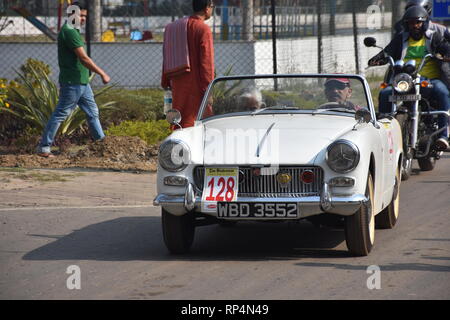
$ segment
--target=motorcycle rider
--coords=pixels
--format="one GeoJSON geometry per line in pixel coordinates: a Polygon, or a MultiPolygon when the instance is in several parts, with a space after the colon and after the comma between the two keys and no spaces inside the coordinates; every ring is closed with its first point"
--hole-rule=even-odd
{"type": "MultiPolygon", "coordinates": [[[[429,0],[409,0],[405,7],[405,13],[411,6],[420,6],[424,8],[427,12],[430,17],[432,13],[432,2],[429,0]]],[[[450,32],[446,26],[430,21],[429,28],[430,30],[438,32],[442,36],[448,41],[450,41],[450,32]]],[[[395,24],[394,28],[395,32],[395,36],[403,32],[404,28],[403,21],[401,20],[395,24]]]]}
{"type": "MultiPolygon", "coordinates": [[[[426,10],[420,6],[413,6],[407,9],[402,19],[404,31],[394,37],[393,39],[384,50],[368,61],[370,66],[382,65],[387,63],[384,52],[392,57],[394,61],[403,60],[406,62],[410,60],[416,60],[416,65],[419,65],[426,54],[430,53],[447,57],[449,54],[449,44],[439,32],[429,29],[429,16],[426,10]]],[[[432,87],[421,88],[421,94],[427,99],[432,97],[436,99],[440,110],[448,111],[450,107],[449,89],[446,83],[450,83],[450,72],[448,66],[448,62],[444,62],[434,59],[428,59],[420,73],[423,79],[428,79],[432,87]]],[[[437,150],[441,151],[449,148],[448,137],[448,121],[445,116],[439,115],[438,120],[438,125],[440,129],[444,127],[447,128],[440,135],[436,141],[435,146],[437,150]]],[[[379,108],[380,113],[392,113],[392,103],[389,102],[389,97],[392,93],[393,88],[390,86],[380,92],[379,99],[380,103],[379,108]]]]}

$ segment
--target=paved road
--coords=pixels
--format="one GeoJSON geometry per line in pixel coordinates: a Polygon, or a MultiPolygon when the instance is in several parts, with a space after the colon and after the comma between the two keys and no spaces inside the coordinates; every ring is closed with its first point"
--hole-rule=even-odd
{"type": "Polygon", "coordinates": [[[214,226],[201,227],[197,231],[192,253],[184,256],[172,256],[168,254],[162,240],[159,209],[150,205],[154,195],[155,174],[85,173],[71,181],[32,186],[0,189],[0,299],[445,299],[450,299],[450,153],[447,152],[434,171],[417,173],[401,186],[401,209],[399,222],[394,230],[377,230],[375,247],[369,257],[355,258],[347,255],[343,231],[329,228],[316,228],[307,222],[296,224],[270,224],[242,223],[233,228],[214,226]],[[77,265],[81,272],[81,289],[67,290],[67,267],[77,265]],[[381,288],[369,290],[367,267],[376,264],[381,270],[381,288]]]}

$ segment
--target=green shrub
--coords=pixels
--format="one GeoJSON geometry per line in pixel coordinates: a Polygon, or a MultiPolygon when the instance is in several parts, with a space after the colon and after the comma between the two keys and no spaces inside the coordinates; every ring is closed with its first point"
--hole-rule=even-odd
{"type": "MultiPolygon", "coordinates": [[[[17,119],[33,128],[43,131],[57,105],[59,93],[57,86],[50,77],[50,69],[48,65],[36,60],[28,59],[25,65],[21,66],[21,72],[16,71],[19,76],[17,81],[22,85],[18,88],[10,87],[8,93],[8,99],[6,102],[10,104],[10,108],[1,108],[0,112],[8,113],[17,119]]],[[[59,134],[69,136],[79,130],[83,131],[85,127],[86,118],[84,113],[80,108],[76,108],[62,123],[58,130],[59,134]]],[[[114,102],[109,101],[98,105],[100,112],[105,110],[114,108],[114,102]]],[[[96,98],[103,94],[113,86],[107,86],[93,93],[96,98]]]]}
{"type": "Polygon", "coordinates": [[[163,112],[163,90],[159,89],[140,89],[132,90],[115,88],[109,91],[97,99],[98,104],[112,100],[116,102],[117,109],[105,112],[100,116],[106,128],[113,124],[116,125],[123,121],[131,120],[134,121],[140,121],[161,120],[165,118],[163,112]]]}
{"type": "Polygon", "coordinates": [[[124,121],[118,125],[113,125],[108,129],[104,132],[108,135],[117,136],[136,136],[140,138],[145,141],[149,145],[153,145],[158,143],[167,137],[171,133],[170,126],[168,122],[164,120],[158,120],[156,121],[124,121]]]}
{"type": "Polygon", "coordinates": [[[12,93],[11,88],[19,88],[20,86],[16,81],[0,78],[0,144],[8,144],[7,141],[20,135],[25,128],[27,124],[22,120],[15,117],[6,110],[11,108],[11,104],[7,102],[12,93]]]}
{"type": "MultiPolygon", "coordinates": [[[[40,79],[35,77],[35,71],[41,72],[41,73],[46,75],[49,76],[51,75],[51,70],[50,66],[39,60],[28,58],[25,63],[20,68],[21,73],[23,77],[25,80],[30,82],[35,86],[39,86],[39,83],[40,79]]],[[[20,76],[19,78],[16,78],[16,81],[23,83],[23,81],[20,76]]]]}

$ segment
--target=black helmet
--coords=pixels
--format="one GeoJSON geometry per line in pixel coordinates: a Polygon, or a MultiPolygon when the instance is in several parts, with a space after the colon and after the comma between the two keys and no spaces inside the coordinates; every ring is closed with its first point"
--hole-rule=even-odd
{"type": "Polygon", "coordinates": [[[403,26],[405,30],[408,30],[408,21],[412,20],[416,20],[424,22],[422,30],[424,32],[428,29],[429,25],[429,17],[428,13],[423,7],[419,6],[413,6],[409,8],[405,11],[405,12],[402,19],[403,26]]]}
{"type": "Polygon", "coordinates": [[[414,6],[420,6],[424,8],[427,12],[429,16],[432,14],[432,2],[428,0],[409,0],[406,5],[405,7],[405,11],[411,7],[414,6]]]}

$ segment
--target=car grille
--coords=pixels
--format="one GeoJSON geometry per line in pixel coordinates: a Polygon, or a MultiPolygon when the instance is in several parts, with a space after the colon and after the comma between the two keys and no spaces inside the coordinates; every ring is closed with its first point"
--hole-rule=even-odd
{"type": "MultiPolygon", "coordinates": [[[[323,182],[323,171],[320,167],[306,166],[280,166],[278,171],[272,171],[271,174],[258,176],[253,173],[256,168],[246,166],[244,167],[239,167],[239,186],[238,197],[264,197],[268,198],[285,197],[293,197],[318,196],[323,182]],[[292,178],[290,182],[282,186],[277,180],[277,173],[288,173],[292,178]],[[311,183],[304,183],[300,178],[302,174],[307,171],[312,171],[315,177],[311,183]]],[[[194,181],[198,192],[202,192],[203,188],[205,171],[203,166],[199,166],[194,169],[194,181]]]]}

